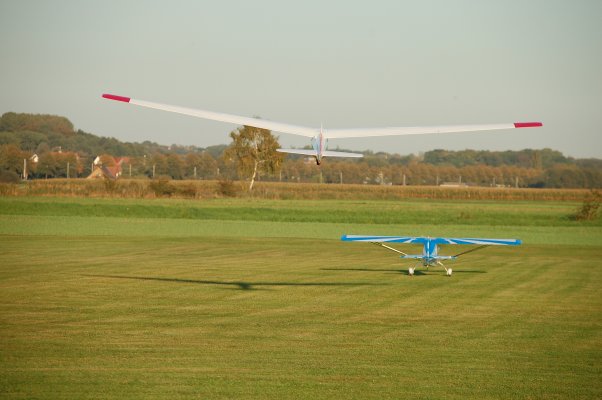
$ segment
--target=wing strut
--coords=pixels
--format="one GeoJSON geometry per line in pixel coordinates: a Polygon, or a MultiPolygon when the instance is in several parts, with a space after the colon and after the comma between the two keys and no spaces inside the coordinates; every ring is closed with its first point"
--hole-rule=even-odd
{"type": "Polygon", "coordinates": [[[453,256],[451,257],[458,257],[462,255],[476,251],[489,246],[490,245],[482,245],[477,247],[460,253],[453,256]]]}
{"type": "Polygon", "coordinates": [[[381,242],[371,242],[371,243],[385,248],[403,255],[407,256],[407,254],[401,251],[386,245],[381,242]]]}

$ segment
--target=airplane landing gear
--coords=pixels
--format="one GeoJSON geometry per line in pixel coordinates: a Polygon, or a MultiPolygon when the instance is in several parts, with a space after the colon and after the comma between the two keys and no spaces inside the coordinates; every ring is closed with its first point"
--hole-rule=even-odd
{"type": "Polygon", "coordinates": [[[437,261],[437,264],[444,268],[446,273],[446,276],[451,276],[452,274],[452,268],[447,268],[444,264],[439,261],[437,261]]]}

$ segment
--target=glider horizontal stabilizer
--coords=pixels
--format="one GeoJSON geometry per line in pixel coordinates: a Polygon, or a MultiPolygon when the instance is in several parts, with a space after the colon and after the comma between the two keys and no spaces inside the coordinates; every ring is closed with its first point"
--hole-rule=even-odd
{"type": "MultiPolygon", "coordinates": [[[[354,153],[333,151],[326,150],[322,152],[322,157],[343,157],[360,158],[364,156],[358,153],[354,153]]],[[[278,152],[311,156],[316,156],[316,150],[294,149],[277,149],[278,152]]]]}
{"type": "Polygon", "coordinates": [[[362,158],[364,154],[346,152],[334,151],[327,150],[323,151],[322,155],[326,157],[343,157],[358,158],[362,158]]]}
{"type": "Polygon", "coordinates": [[[276,151],[284,153],[296,154],[310,156],[316,156],[316,151],[314,150],[294,149],[284,149],[280,148],[276,150],[276,151]]]}

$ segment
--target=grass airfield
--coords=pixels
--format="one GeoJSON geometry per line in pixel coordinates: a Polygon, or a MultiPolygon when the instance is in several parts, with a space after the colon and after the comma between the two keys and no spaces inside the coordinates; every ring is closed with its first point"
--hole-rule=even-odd
{"type": "Polygon", "coordinates": [[[546,202],[325,201],[214,200],[210,201],[30,198],[0,198],[0,392],[4,398],[420,398],[602,398],[602,272],[598,266],[602,251],[602,225],[599,220],[581,224],[566,218],[579,204],[546,202]],[[414,277],[407,276],[407,264],[390,252],[368,244],[339,242],[343,233],[504,237],[524,239],[523,247],[492,247],[468,255],[453,265],[455,275],[447,278],[441,269],[421,270],[414,277]]]}

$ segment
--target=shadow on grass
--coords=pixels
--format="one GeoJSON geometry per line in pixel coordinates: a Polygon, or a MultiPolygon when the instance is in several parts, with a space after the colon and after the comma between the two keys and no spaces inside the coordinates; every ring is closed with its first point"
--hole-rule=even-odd
{"type": "Polygon", "coordinates": [[[150,277],[134,276],[108,275],[100,275],[84,274],[80,276],[103,278],[136,280],[168,282],[192,284],[225,286],[230,288],[242,290],[259,290],[256,286],[284,286],[303,287],[314,286],[318,287],[325,286],[339,286],[343,287],[348,286],[381,286],[384,284],[362,283],[322,282],[311,283],[295,282],[256,282],[234,281],[200,280],[173,278],[150,277]]]}
{"type": "Polygon", "coordinates": [[[361,268],[322,268],[319,270],[330,271],[352,271],[373,272],[395,272],[400,273],[404,270],[398,269],[381,269],[361,268]]]}
{"type": "MultiPolygon", "coordinates": [[[[408,276],[410,275],[407,269],[383,269],[361,268],[321,268],[321,270],[330,271],[348,271],[371,272],[376,272],[399,273],[408,276]]],[[[437,275],[437,272],[444,272],[444,270],[439,270],[435,269],[427,270],[416,269],[413,276],[430,275],[437,275]]],[[[480,270],[453,270],[453,274],[460,273],[487,273],[486,271],[480,270]]]]}

